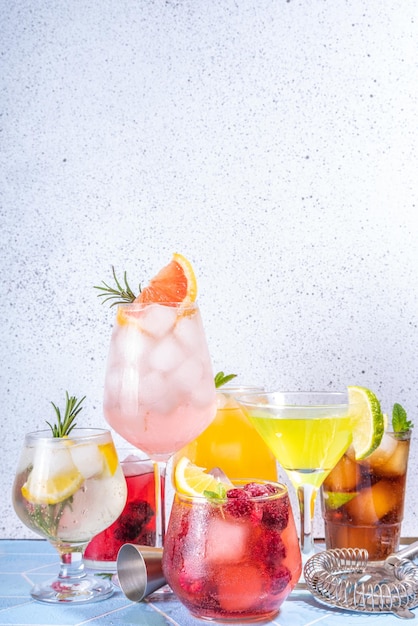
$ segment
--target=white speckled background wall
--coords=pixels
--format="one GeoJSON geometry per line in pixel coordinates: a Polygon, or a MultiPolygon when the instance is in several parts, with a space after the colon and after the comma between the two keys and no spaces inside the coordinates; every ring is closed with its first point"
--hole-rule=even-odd
{"type": "Polygon", "coordinates": [[[417,205],[418,181],[418,4],[407,0],[239,0],[19,0],[1,3],[1,206],[2,294],[1,443],[2,449],[0,537],[33,537],[18,521],[11,507],[10,488],[24,432],[41,427],[51,415],[50,401],[60,402],[66,389],[77,395],[87,394],[85,425],[104,426],[101,405],[103,378],[113,313],[99,303],[92,285],[111,278],[110,266],[126,270],[133,284],[146,281],[179,250],[193,261],[200,286],[200,302],[215,370],[238,371],[241,381],[288,389],[340,388],[352,383],[374,388],[388,411],[395,400],[403,403],[417,424],[413,439],[404,534],[418,535],[416,475],[418,467],[418,286],[417,205]]]}

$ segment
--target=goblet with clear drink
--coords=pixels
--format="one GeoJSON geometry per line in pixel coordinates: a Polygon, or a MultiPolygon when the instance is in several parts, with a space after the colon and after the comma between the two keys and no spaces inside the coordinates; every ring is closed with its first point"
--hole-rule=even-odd
{"type": "Polygon", "coordinates": [[[87,574],[84,569],[83,552],[91,538],[111,525],[121,512],[126,502],[126,484],[110,432],[106,430],[81,428],[72,430],[69,436],[55,438],[50,431],[33,432],[26,435],[13,486],[13,502],[16,513],[23,523],[36,533],[49,541],[59,553],[61,564],[58,576],[53,580],[33,587],[30,594],[37,600],[51,603],[58,602],[75,603],[100,600],[110,596],[114,589],[110,582],[87,574]]]}

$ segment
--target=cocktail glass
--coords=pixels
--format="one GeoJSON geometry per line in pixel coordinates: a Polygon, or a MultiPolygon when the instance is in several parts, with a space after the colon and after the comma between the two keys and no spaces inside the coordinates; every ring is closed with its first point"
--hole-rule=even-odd
{"type": "Polygon", "coordinates": [[[385,431],[381,442],[377,449],[365,459],[356,461],[353,449],[350,447],[339,462],[326,478],[321,489],[322,510],[324,519],[326,545],[327,549],[336,548],[367,548],[369,560],[382,560],[398,550],[399,546],[404,508],[407,470],[411,431],[397,432],[385,431]]]}
{"type": "Polygon", "coordinates": [[[178,598],[195,617],[210,620],[245,622],[256,622],[273,618],[298,581],[301,571],[301,557],[296,529],[286,486],[257,480],[243,486],[245,481],[234,481],[236,487],[220,500],[189,496],[176,492],[170,516],[163,555],[163,569],[165,577],[178,598]]]}
{"type": "Polygon", "coordinates": [[[234,386],[230,385],[217,389],[217,410],[215,418],[201,434],[177,453],[174,460],[174,465],[182,456],[186,456],[194,464],[209,470],[218,466],[231,479],[249,477],[278,481],[277,459],[247,418],[237,400],[242,395],[263,391],[263,389],[255,386],[234,386]]]}
{"type": "Polygon", "coordinates": [[[211,363],[199,309],[196,303],[153,304],[133,303],[119,306],[112,335],[106,373],[104,400],[104,413],[108,422],[124,439],[144,452],[153,460],[156,480],[157,547],[162,547],[165,528],[164,517],[164,491],[160,484],[160,474],[165,475],[167,462],[172,455],[204,430],[214,418],[216,410],[216,396],[211,363]]]}
{"type": "Polygon", "coordinates": [[[314,539],[312,529],[316,496],[319,488],[327,475],[346,451],[352,440],[352,431],[351,424],[355,409],[349,402],[347,393],[339,392],[275,392],[243,396],[238,399],[246,415],[270,448],[287,474],[297,493],[300,513],[300,538],[302,553],[305,559],[314,553],[314,539]]]}
{"type": "Polygon", "coordinates": [[[122,511],[126,500],[126,485],[111,435],[107,429],[73,429],[68,437],[52,437],[51,431],[40,431],[27,434],[19,462],[13,487],[13,502],[16,513],[23,523],[36,533],[49,541],[58,551],[61,564],[59,574],[55,579],[32,587],[31,594],[34,599],[51,603],[77,603],[101,600],[110,596],[115,588],[110,582],[86,573],[82,558],[84,549],[93,536],[112,524],[122,511]]]}
{"type": "Polygon", "coordinates": [[[89,568],[104,570],[116,570],[116,561],[119,550],[126,542],[144,546],[155,546],[156,538],[155,493],[155,486],[153,464],[151,460],[140,456],[138,451],[125,450],[119,449],[118,453],[122,470],[124,474],[127,486],[127,497],[125,506],[119,517],[107,528],[93,538],[87,546],[84,552],[84,562],[89,568]]]}

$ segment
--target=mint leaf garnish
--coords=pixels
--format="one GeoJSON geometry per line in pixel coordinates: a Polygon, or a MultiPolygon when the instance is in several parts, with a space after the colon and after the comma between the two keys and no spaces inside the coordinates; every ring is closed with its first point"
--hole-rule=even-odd
{"type": "Polygon", "coordinates": [[[220,483],[217,486],[216,491],[209,490],[205,490],[203,493],[204,497],[210,501],[214,503],[217,503],[221,501],[224,501],[226,497],[226,490],[224,486],[220,483]]]}
{"type": "Polygon", "coordinates": [[[393,407],[392,414],[392,425],[394,432],[404,432],[410,430],[413,426],[413,422],[407,419],[407,414],[405,410],[399,403],[395,403],[393,407]]]}
{"type": "Polygon", "coordinates": [[[223,371],[219,371],[214,377],[215,387],[218,388],[224,385],[237,376],[238,375],[234,374],[225,375],[223,371]]]}

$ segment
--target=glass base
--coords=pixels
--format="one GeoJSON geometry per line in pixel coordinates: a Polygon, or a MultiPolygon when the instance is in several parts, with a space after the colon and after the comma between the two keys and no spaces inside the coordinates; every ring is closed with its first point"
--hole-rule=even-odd
{"type": "Polygon", "coordinates": [[[262,622],[264,623],[269,622],[275,618],[278,614],[280,610],[275,610],[266,614],[260,615],[253,615],[246,617],[239,616],[235,617],[215,616],[211,617],[207,616],[203,616],[197,613],[190,611],[193,616],[198,619],[203,620],[207,622],[226,624],[226,623],[231,624],[242,624],[246,622],[252,624],[262,622]]]}
{"type": "Polygon", "coordinates": [[[96,570],[103,572],[111,572],[116,571],[117,567],[117,560],[111,561],[103,561],[83,558],[84,565],[88,568],[96,570]]]}
{"type": "Polygon", "coordinates": [[[156,590],[152,592],[152,594],[148,596],[148,599],[154,599],[160,601],[168,600],[171,599],[174,594],[174,593],[171,588],[168,584],[165,584],[165,585],[156,590]]]}
{"type": "Polygon", "coordinates": [[[111,596],[116,589],[110,581],[94,576],[85,575],[79,578],[71,580],[71,579],[56,578],[45,583],[35,585],[31,590],[31,597],[38,601],[49,603],[80,603],[101,601],[111,596]]]}

